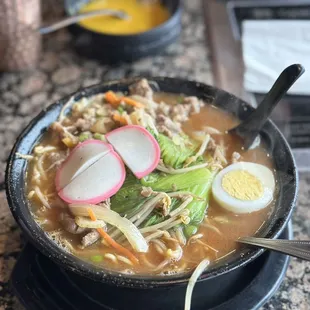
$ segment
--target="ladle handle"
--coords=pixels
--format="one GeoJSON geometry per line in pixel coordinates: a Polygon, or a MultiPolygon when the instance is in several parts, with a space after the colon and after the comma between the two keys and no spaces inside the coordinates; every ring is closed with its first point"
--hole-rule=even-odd
{"type": "Polygon", "coordinates": [[[238,240],[238,242],[244,243],[261,247],[279,252],[298,258],[305,260],[310,261],[310,241],[294,240],[271,239],[263,238],[247,237],[243,237],[238,240]]]}
{"type": "MultiPolygon", "coordinates": [[[[239,135],[244,136],[252,137],[254,139],[258,134],[273,110],[282,97],[286,94],[289,89],[304,72],[305,71],[303,66],[299,64],[294,64],[284,69],[280,75],[255,111],[252,112],[249,117],[238,126],[235,128],[239,135]],[[249,136],[249,132],[251,133],[249,136]]],[[[249,141],[245,144],[250,144],[254,141],[249,141]]],[[[245,145],[245,148],[247,148],[251,145],[245,145]]]]}

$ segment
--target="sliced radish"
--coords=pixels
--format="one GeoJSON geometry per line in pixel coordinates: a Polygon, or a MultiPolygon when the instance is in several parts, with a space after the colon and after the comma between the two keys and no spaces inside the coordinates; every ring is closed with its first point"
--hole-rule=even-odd
{"type": "Polygon", "coordinates": [[[69,203],[87,203],[96,204],[107,199],[116,193],[120,188],[122,186],[125,179],[125,170],[123,162],[116,152],[112,151],[102,157],[76,177],[58,193],[62,199],[69,203]]]}
{"type": "Polygon", "coordinates": [[[125,179],[125,168],[123,162],[119,156],[110,145],[104,142],[96,140],[89,140],[77,146],[72,152],[58,171],[56,177],[56,187],[58,191],[58,195],[65,201],[69,203],[90,203],[95,204],[107,199],[116,193],[122,185],[125,179]]]}
{"type": "Polygon", "coordinates": [[[157,167],[160,157],[160,148],[157,142],[153,136],[143,127],[135,125],[128,125],[117,129],[107,134],[106,138],[112,145],[117,152],[122,158],[125,163],[128,167],[134,174],[139,179],[147,175],[153,171],[157,167]]]}
{"type": "Polygon", "coordinates": [[[56,176],[56,189],[59,191],[71,182],[76,176],[80,174],[91,165],[95,163],[98,159],[113,150],[111,146],[107,143],[97,140],[88,140],[76,146],[62,165],[61,169],[58,170],[56,176]]]}

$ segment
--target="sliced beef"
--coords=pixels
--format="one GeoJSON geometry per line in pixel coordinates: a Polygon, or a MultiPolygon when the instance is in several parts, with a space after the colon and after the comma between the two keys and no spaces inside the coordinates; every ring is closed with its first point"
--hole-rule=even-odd
{"type": "Polygon", "coordinates": [[[83,247],[87,247],[91,245],[100,239],[100,235],[98,231],[94,229],[92,231],[88,233],[84,236],[82,238],[81,243],[83,247]]]}
{"type": "Polygon", "coordinates": [[[174,105],[171,110],[171,117],[173,121],[178,122],[184,122],[188,120],[190,111],[191,110],[191,106],[187,104],[176,104],[178,105],[174,105]]]}
{"type": "Polygon", "coordinates": [[[168,129],[165,125],[158,125],[157,128],[158,132],[161,133],[166,136],[170,138],[172,138],[174,134],[173,133],[173,132],[168,129]]]}
{"type": "Polygon", "coordinates": [[[170,115],[171,105],[167,104],[164,102],[160,102],[157,107],[157,112],[158,114],[162,114],[166,116],[169,116],[170,115]]]}
{"type": "Polygon", "coordinates": [[[158,128],[162,128],[160,127],[163,126],[170,131],[170,134],[178,134],[182,131],[181,128],[181,124],[178,122],[174,122],[168,117],[162,114],[159,114],[157,117],[156,121],[158,128]]]}
{"type": "Polygon", "coordinates": [[[52,123],[49,129],[52,133],[55,136],[60,137],[58,138],[62,139],[64,138],[66,134],[63,126],[58,122],[53,122],[55,123],[52,123]]]}
{"type": "Polygon", "coordinates": [[[184,105],[188,105],[190,114],[199,113],[202,106],[203,106],[203,102],[196,97],[194,96],[184,97],[184,105]]]}
{"type": "Polygon", "coordinates": [[[129,86],[129,91],[131,95],[139,95],[148,99],[153,100],[153,91],[148,82],[146,79],[141,79],[141,80],[129,86]]]}
{"type": "Polygon", "coordinates": [[[74,124],[71,126],[75,126],[77,130],[82,131],[89,131],[91,127],[93,124],[93,120],[91,119],[87,119],[87,120],[83,118],[78,118],[74,124]]]}
{"type": "Polygon", "coordinates": [[[63,228],[68,232],[74,234],[79,234],[84,232],[85,230],[85,228],[80,227],[75,223],[74,218],[71,217],[68,213],[64,212],[63,211],[60,215],[60,217],[59,221],[63,228]]]}

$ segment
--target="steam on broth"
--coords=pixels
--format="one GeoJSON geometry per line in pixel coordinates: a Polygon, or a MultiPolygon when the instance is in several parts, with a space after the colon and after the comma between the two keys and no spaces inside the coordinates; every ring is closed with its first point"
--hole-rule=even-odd
{"type": "MultiPolygon", "coordinates": [[[[240,142],[236,137],[226,134],[226,130],[236,125],[238,121],[229,114],[211,105],[206,105],[195,97],[187,97],[181,94],[154,93],[145,79],[130,87],[129,94],[107,92],[72,104],[72,111],[66,116],[62,113],[58,122],[53,123],[34,149],[28,168],[27,194],[31,211],[38,224],[58,245],[79,258],[101,267],[129,274],[154,274],[167,275],[191,271],[205,258],[212,262],[238,249],[235,240],[243,236],[254,235],[268,217],[273,200],[266,201],[268,194],[273,193],[272,183],[266,190],[265,176],[257,172],[257,163],[266,167],[266,177],[273,168],[273,162],[262,145],[248,151],[243,151],[240,142]],[[125,163],[126,178],[121,187],[111,196],[94,204],[86,201],[75,202],[69,189],[62,197],[59,193],[64,189],[55,186],[56,175],[66,165],[70,165],[77,146],[91,147],[94,140],[114,146],[106,153],[117,152],[125,163]],[[121,139],[126,129],[133,128],[139,135],[142,126],[148,131],[151,137],[160,149],[160,161],[154,170],[141,178],[137,178],[134,159],[125,157],[123,150],[115,145],[111,137],[114,130],[121,127],[116,139],[121,139]],[[215,185],[217,176],[229,167],[231,171],[226,173],[227,186],[221,181],[219,190],[215,185]],[[245,162],[253,163],[254,170],[244,171],[237,168],[245,162]],[[237,213],[229,211],[239,201],[246,207],[237,213]],[[250,188],[246,191],[240,178],[249,178],[250,188]],[[258,211],[247,213],[255,199],[258,211]],[[254,192],[258,195],[254,200],[250,196],[254,192]],[[218,190],[225,194],[216,197],[218,190]],[[134,228],[129,228],[129,220],[133,223],[134,228]],[[127,238],[129,233],[136,234],[131,238],[127,238]],[[230,196],[223,203],[224,195],[230,196]]],[[[72,176],[71,183],[76,181],[72,176]]],[[[133,144],[138,141],[129,141],[133,144]]]]}

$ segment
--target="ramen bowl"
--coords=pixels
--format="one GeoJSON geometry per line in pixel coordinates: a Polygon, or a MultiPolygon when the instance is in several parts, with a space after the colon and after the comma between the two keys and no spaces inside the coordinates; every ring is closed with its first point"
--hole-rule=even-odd
{"type": "MultiPolygon", "coordinates": [[[[50,106],[33,119],[17,139],[9,158],[6,173],[6,190],[9,206],[14,217],[28,241],[32,243],[37,249],[56,263],[62,268],[73,271],[78,276],[85,277],[85,281],[92,280],[102,285],[102,290],[107,289],[108,306],[117,309],[125,309],[123,305],[134,304],[136,309],[145,309],[146,304],[149,309],[156,309],[170,307],[180,307],[183,302],[183,297],[190,274],[186,273],[164,276],[151,276],[122,274],[117,272],[105,269],[100,269],[74,256],[60,248],[56,243],[51,240],[35,221],[29,209],[25,188],[27,163],[26,161],[17,157],[15,153],[29,154],[49,126],[56,121],[63,106],[73,96],[75,100],[112,90],[116,92],[128,92],[128,86],[138,80],[134,78],[108,82],[86,88],[60,100],[50,106]],[[112,296],[123,296],[119,299],[112,296]]],[[[275,204],[267,221],[265,221],[257,233],[258,237],[277,238],[284,229],[290,218],[295,204],[298,180],[296,165],[288,143],[273,122],[268,119],[261,132],[261,138],[274,162],[277,188],[275,196],[275,204]]],[[[218,261],[213,262],[200,278],[195,296],[194,307],[203,305],[214,306],[218,300],[233,290],[236,282],[242,275],[242,267],[255,260],[265,251],[245,245],[232,254],[218,261]]],[[[232,114],[242,121],[247,118],[253,109],[250,105],[223,90],[204,84],[176,78],[155,77],[150,79],[157,85],[160,91],[178,94],[181,89],[183,94],[200,98],[207,104],[211,104],[232,114]]]]}

